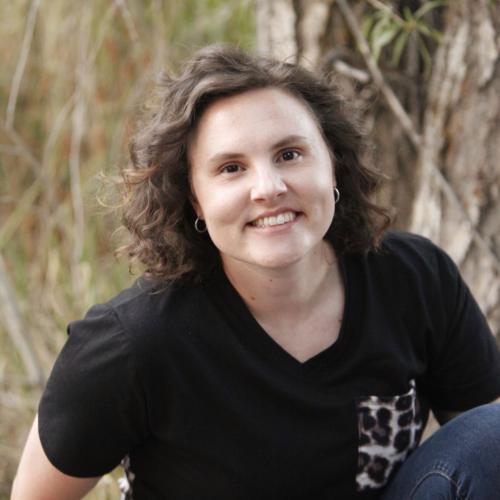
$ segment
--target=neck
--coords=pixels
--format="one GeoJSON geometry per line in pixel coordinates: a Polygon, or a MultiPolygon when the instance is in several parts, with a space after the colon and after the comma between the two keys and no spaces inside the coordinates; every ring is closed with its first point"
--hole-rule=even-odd
{"type": "Polygon", "coordinates": [[[245,302],[255,317],[264,317],[281,313],[294,316],[299,315],[304,311],[308,311],[315,302],[332,276],[339,280],[337,260],[334,251],[328,242],[323,242],[319,249],[306,259],[285,268],[273,269],[251,267],[240,263],[224,263],[224,270],[229,280],[245,302]]]}

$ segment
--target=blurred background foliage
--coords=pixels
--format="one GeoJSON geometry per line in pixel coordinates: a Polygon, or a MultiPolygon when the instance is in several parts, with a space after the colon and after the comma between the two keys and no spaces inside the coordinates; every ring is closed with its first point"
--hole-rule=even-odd
{"type": "MultiPolygon", "coordinates": [[[[49,0],[8,0],[0,4],[0,171],[0,270],[4,295],[0,298],[10,302],[9,317],[0,320],[0,498],[7,498],[28,427],[36,409],[43,381],[27,375],[18,350],[7,331],[8,323],[28,338],[45,378],[64,341],[67,321],[82,315],[91,304],[108,298],[135,278],[128,273],[128,263],[114,258],[113,251],[117,244],[111,236],[119,223],[96,201],[101,171],[111,176],[127,158],[127,138],[144,97],[160,69],[175,71],[183,58],[197,48],[211,42],[228,41],[252,49],[254,41],[254,8],[251,0],[49,0]]],[[[116,483],[106,476],[89,498],[117,498],[116,483]]]]}
{"type": "Polygon", "coordinates": [[[426,16],[431,12],[447,5],[449,0],[435,0],[427,1],[413,11],[407,6],[402,9],[402,15],[398,14],[392,6],[379,0],[369,0],[369,5],[373,9],[371,13],[363,17],[363,33],[369,44],[374,59],[378,62],[384,48],[389,52],[384,59],[393,67],[398,67],[412,36],[423,62],[424,71],[427,77],[431,68],[432,50],[433,42],[440,43],[443,34],[429,23],[426,16]]]}
{"type": "MultiPolygon", "coordinates": [[[[159,71],[176,72],[184,58],[207,43],[228,41],[253,51],[257,45],[255,4],[270,5],[268,0],[0,0],[0,57],[3,65],[0,74],[0,316],[0,469],[0,500],[8,497],[15,470],[48,373],[65,340],[67,322],[82,316],[91,304],[108,299],[136,278],[129,273],[129,263],[112,255],[119,242],[115,232],[120,220],[97,201],[104,191],[100,173],[113,177],[127,160],[127,141],[143,102],[159,71]]],[[[420,125],[425,101],[425,91],[435,53],[442,37],[443,10],[450,0],[408,1],[357,0],[349,3],[357,13],[369,49],[391,83],[409,82],[407,94],[400,92],[416,124],[420,125]],[[414,9],[397,7],[403,4],[414,5],[414,9]]],[[[379,95],[366,72],[350,68],[348,79],[356,94],[373,107],[379,95]],[[358,78],[361,89],[351,83],[358,78]]],[[[328,28],[324,42],[331,49],[351,47],[348,60],[361,67],[350,36],[334,21],[328,28]]],[[[121,474],[119,469],[104,477],[88,499],[119,498],[115,479],[121,474]]],[[[398,170],[385,172],[402,182],[404,162],[393,149],[394,145],[404,152],[400,141],[394,139],[394,129],[388,129],[387,140],[398,170]]],[[[308,0],[293,0],[294,8],[308,4],[308,0]]],[[[270,30],[281,37],[275,23],[270,30]]],[[[373,116],[367,116],[366,121],[373,124],[373,116]]]]}

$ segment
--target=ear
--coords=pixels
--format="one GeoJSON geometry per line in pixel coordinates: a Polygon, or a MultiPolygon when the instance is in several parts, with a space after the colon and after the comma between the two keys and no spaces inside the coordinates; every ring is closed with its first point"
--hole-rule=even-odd
{"type": "Polygon", "coordinates": [[[334,188],[336,188],[338,183],[337,181],[336,172],[336,166],[334,157],[332,155],[331,160],[332,178],[333,189],[334,188]]]}
{"type": "Polygon", "coordinates": [[[334,179],[335,179],[336,165],[336,159],[334,151],[333,151],[329,146],[328,151],[330,157],[332,169],[332,171],[334,179]]]}
{"type": "Polygon", "coordinates": [[[189,201],[192,206],[195,213],[198,218],[203,219],[203,213],[201,209],[201,207],[197,200],[196,195],[195,195],[192,190],[189,196],[189,201]]]}
{"type": "Polygon", "coordinates": [[[199,203],[196,196],[192,179],[191,172],[191,167],[189,164],[188,169],[188,178],[189,192],[188,199],[195,213],[198,218],[203,218],[203,214],[199,203]]]}

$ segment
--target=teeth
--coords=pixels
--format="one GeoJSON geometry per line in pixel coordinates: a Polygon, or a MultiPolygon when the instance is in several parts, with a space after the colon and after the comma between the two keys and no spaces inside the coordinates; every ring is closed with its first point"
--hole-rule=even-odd
{"type": "Polygon", "coordinates": [[[259,227],[264,227],[280,225],[293,221],[296,217],[296,214],[293,212],[285,212],[287,213],[282,213],[276,216],[260,218],[252,222],[252,225],[259,227]]]}

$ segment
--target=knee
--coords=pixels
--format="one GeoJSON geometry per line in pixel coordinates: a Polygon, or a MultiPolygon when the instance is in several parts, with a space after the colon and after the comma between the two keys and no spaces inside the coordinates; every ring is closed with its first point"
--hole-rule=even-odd
{"type": "Polygon", "coordinates": [[[498,451],[500,447],[500,404],[488,404],[470,410],[457,417],[447,424],[450,430],[443,428],[445,440],[444,444],[450,444],[450,448],[444,447],[458,463],[467,464],[468,468],[484,475],[493,474],[497,475],[500,468],[500,455],[498,451]],[[451,439],[445,439],[448,431],[451,439]]]}
{"type": "Polygon", "coordinates": [[[455,418],[460,419],[465,419],[473,421],[476,423],[480,423],[484,422],[487,425],[494,425],[498,424],[498,418],[500,418],[500,402],[495,402],[478,406],[467,411],[455,418]]]}
{"type": "Polygon", "coordinates": [[[408,496],[408,500],[437,500],[460,499],[466,497],[462,493],[460,487],[450,473],[444,469],[438,467],[435,469],[430,471],[419,480],[411,491],[408,496]]]}
{"type": "Polygon", "coordinates": [[[470,441],[485,447],[494,446],[497,450],[500,443],[500,403],[494,403],[477,407],[465,412],[449,422],[449,425],[455,427],[459,436],[467,442],[470,441]]]}
{"type": "Polygon", "coordinates": [[[500,453],[500,404],[489,404],[472,409],[455,418],[440,429],[410,455],[387,489],[384,499],[403,499],[421,500],[475,498],[488,499],[497,498],[500,490],[500,453]],[[468,492],[473,492],[474,496],[468,496],[468,492]]]}

